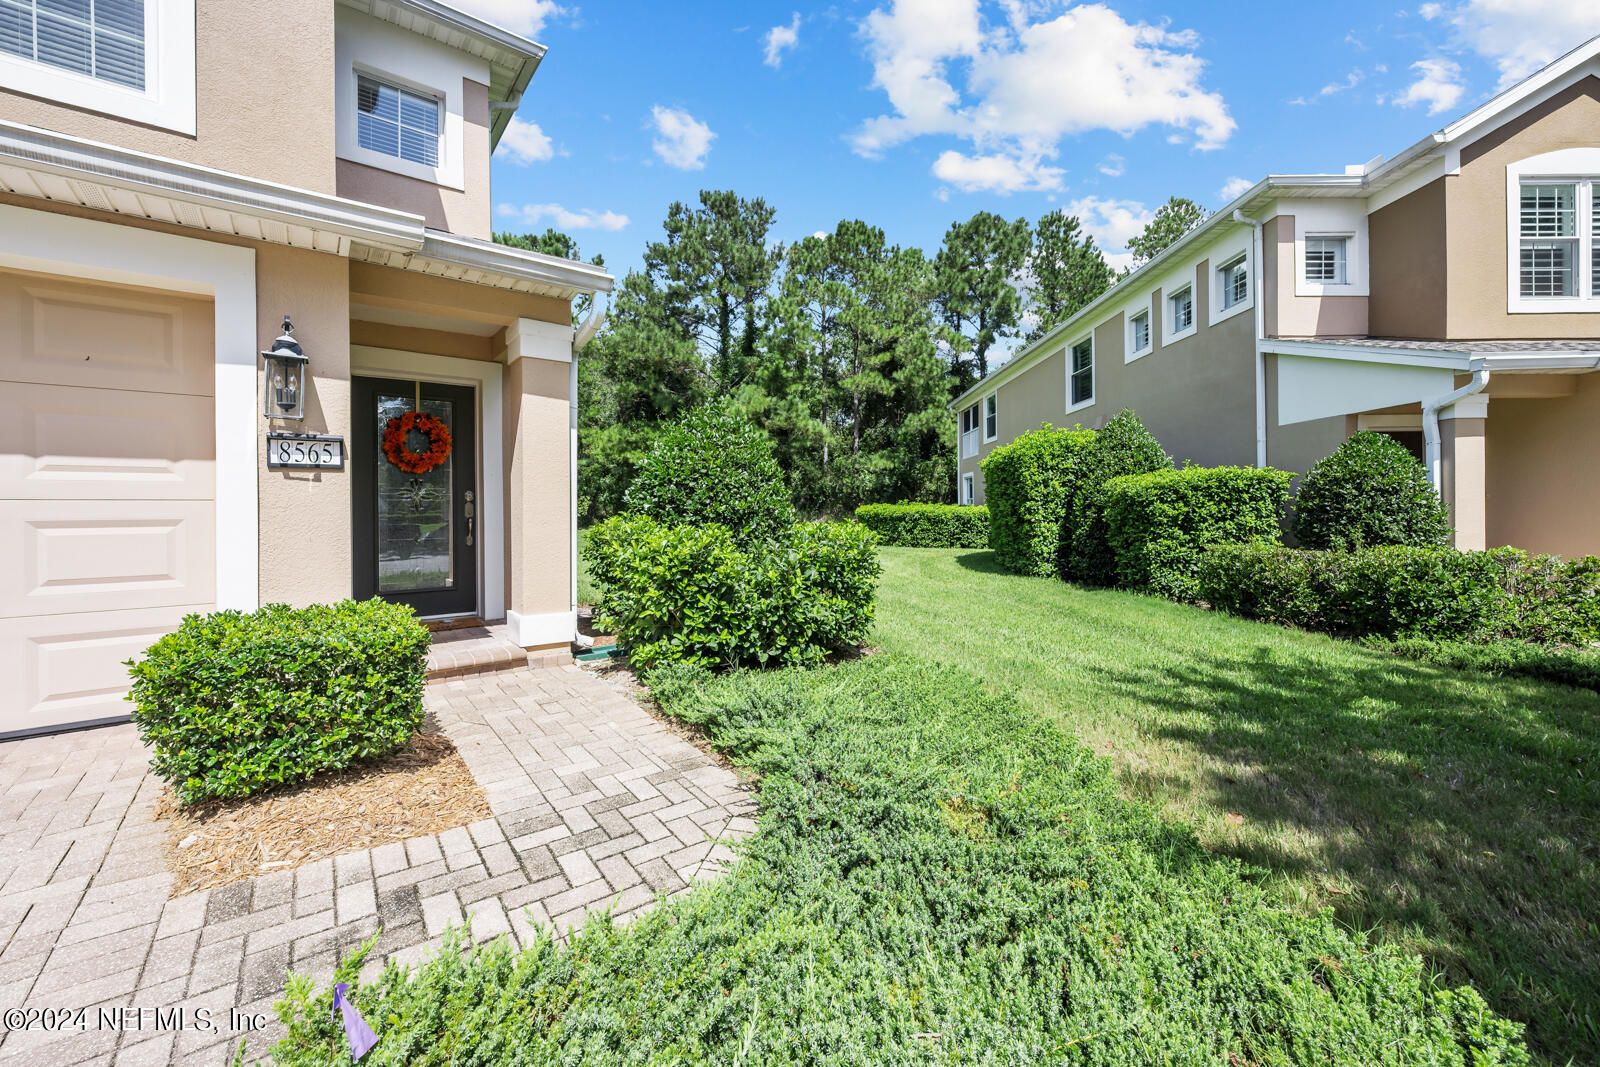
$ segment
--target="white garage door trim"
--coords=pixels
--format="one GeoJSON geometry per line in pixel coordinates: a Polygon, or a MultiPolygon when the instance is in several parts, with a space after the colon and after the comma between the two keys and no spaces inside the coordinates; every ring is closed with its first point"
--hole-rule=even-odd
{"type": "Polygon", "coordinates": [[[0,204],[0,266],[207,295],[214,301],[216,517],[216,607],[253,611],[259,604],[259,585],[256,384],[257,344],[255,256],[253,249],[0,204]]]}

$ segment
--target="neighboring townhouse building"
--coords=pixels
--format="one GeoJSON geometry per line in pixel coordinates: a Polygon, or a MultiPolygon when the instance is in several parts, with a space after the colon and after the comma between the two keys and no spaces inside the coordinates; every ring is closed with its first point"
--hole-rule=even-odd
{"type": "Polygon", "coordinates": [[[412,604],[420,614],[505,620],[511,638],[528,649],[568,650],[575,633],[575,352],[599,324],[594,316],[575,335],[571,307],[577,294],[609,292],[613,279],[591,265],[501,247],[491,242],[490,156],[542,59],[544,47],[432,0],[83,0],[0,0],[0,543],[7,560],[0,586],[0,736],[126,717],[123,664],[189,613],[378,596],[412,604]],[[384,450],[384,429],[416,408],[427,418],[384,450]],[[287,315],[294,337],[277,341],[287,315]]]}
{"type": "Polygon", "coordinates": [[[988,451],[1043,423],[1097,427],[1125,408],[1132,408],[1180,463],[1270,465],[1302,474],[1359,428],[1390,433],[1417,452],[1453,513],[1457,544],[1465,549],[1505,544],[1571,556],[1600,549],[1600,307],[1600,38],[1596,38],[1395,157],[1348,168],[1344,174],[1268,176],[957,399],[960,503],[984,503],[981,461],[988,451]]]}

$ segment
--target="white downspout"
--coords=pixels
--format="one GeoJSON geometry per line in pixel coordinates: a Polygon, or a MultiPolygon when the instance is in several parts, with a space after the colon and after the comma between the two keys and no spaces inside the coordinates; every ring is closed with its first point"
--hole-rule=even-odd
{"type": "Polygon", "coordinates": [[[1481,367],[1473,372],[1469,383],[1447,394],[1431,399],[1424,399],[1422,404],[1425,445],[1425,462],[1430,482],[1437,493],[1442,496],[1439,415],[1440,410],[1483,391],[1490,381],[1490,370],[1481,367]]]}
{"type": "Polygon", "coordinates": [[[1255,361],[1256,467],[1261,468],[1267,466],[1267,414],[1264,353],[1262,347],[1264,340],[1264,303],[1265,299],[1263,249],[1263,223],[1244,215],[1241,209],[1235,209],[1232,217],[1237,223],[1250,225],[1253,229],[1251,257],[1255,275],[1254,287],[1255,361]]]}
{"type": "Polygon", "coordinates": [[[602,294],[594,293],[592,310],[575,333],[572,345],[572,357],[569,368],[569,401],[570,551],[569,571],[570,577],[570,601],[574,622],[573,642],[581,648],[593,647],[593,639],[579,632],[577,622],[578,598],[578,518],[577,514],[578,496],[578,359],[581,352],[599,331],[606,318],[607,306],[602,294]]]}

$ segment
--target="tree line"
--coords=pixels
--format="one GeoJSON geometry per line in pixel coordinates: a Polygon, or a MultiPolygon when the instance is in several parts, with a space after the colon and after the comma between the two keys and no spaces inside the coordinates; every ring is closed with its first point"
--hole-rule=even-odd
{"type": "MultiPolygon", "coordinates": [[[[956,468],[954,418],[945,408],[949,401],[989,373],[995,357],[1015,341],[1032,341],[1094,300],[1115,281],[1115,274],[1079,219],[1059,211],[1031,223],[984,211],[950,225],[936,253],[890,243],[882,229],[860,220],[843,220],[833,229],[786,245],[771,238],[776,211],[762,199],[707,189],[694,204],[671,203],[660,236],[645,246],[642,269],[629,271],[618,286],[605,327],[579,360],[579,518],[592,523],[617,512],[631,479],[663,428],[687,410],[714,398],[731,406],[769,434],[797,509],[808,515],[840,515],[865,502],[953,500],[956,468]]],[[[1194,201],[1174,197],[1130,245],[1136,263],[1150,258],[1205,217],[1194,201]]],[[[574,238],[553,229],[538,235],[497,234],[501,243],[569,258],[582,258],[574,238]]]]}

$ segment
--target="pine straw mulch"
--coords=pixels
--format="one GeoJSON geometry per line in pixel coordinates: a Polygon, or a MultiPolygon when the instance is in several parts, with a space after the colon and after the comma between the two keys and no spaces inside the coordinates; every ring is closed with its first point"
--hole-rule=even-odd
{"type": "Polygon", "coordinates": [[[492,816],[483,792],[450,740],[439,733],[418,733],[406,749],[362,766],[321,774],[303,785],[256,796],[182,807],[169,790],[163,790],[155,814],[170,821],[163,853],[174,875],[171,897],[227,884],[277,870],[289,870],[313,861],[465,825],[492,816]]]}

